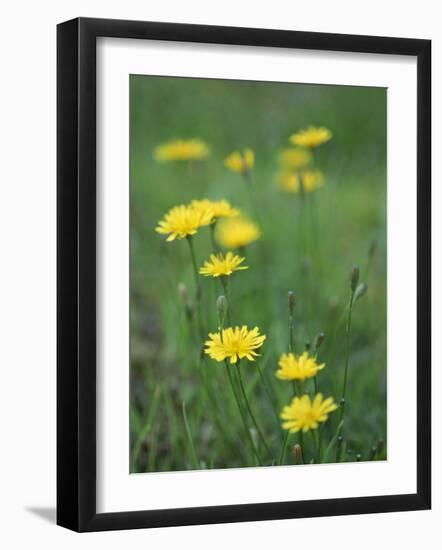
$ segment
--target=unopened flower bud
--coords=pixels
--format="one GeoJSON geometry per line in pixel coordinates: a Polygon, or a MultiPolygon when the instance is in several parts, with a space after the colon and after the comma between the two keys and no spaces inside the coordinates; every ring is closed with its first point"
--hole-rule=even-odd
{"type": "Polygon", "coordinates": [[[325,338],[325,334],[324,332],[320,332],[316,337],[315,344],[315,351],[317,351],[319,349],[323,342],[325,338]]]}
{"type": "Polygon", "coordinates": [[[342,408],[345,404],[345,399],[343,398],[341,398],[339,402],[339,404],[342,408]]]}
{"type": "Polygon", "coordinates": [[[310,340],[307,340],[305,343],[305,348],[308,352],[309,351],[311,347],[311,343],[310,340]]]}
{"type": "Polygon", "coordinates": [[[356,290],[359,279],[359,268],[356,264],[352,269],[351,271],[350,278],[350,284],[351,290],[354,292],[356,290]]]}
{"type": "Polygon", "coordinates": [[[293,291],[289,291],[288,294],[288,304],[289,312],[290,316],[293,316],[295,307],[295,303],[296,303],[295,299],[295,295],[293,291]]]}
{"type": "Polygon", "coordinates": [[[361,461],[362,455],[359,453],[357,453],[356,456],[356,461],[361,461]]]}
{"type": "Polygon", "coordinates": [[[295,444],[293,447],[293,453],[295,461],[295,464],[303,464],[303,458],[302,449],[300,445],[299,444],[295,444]]]}
{"type": "Polygon", "coordinates": [[[368,286],[366,283],[362,283],[358,285],[356,289],[354,299],[357,300],[363,296],[367,291],[368,290],[368,286]]]}

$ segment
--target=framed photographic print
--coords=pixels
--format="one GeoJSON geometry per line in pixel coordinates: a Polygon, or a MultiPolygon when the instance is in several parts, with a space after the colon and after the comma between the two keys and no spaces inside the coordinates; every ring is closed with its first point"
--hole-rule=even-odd
{"type": "Polygon", "coordinates": [[[430,41],[424,40],[79,18],[58,25],[58,524],[77,531],[90,531],[428,509],[430,505],[430,361],[430,41]]]}

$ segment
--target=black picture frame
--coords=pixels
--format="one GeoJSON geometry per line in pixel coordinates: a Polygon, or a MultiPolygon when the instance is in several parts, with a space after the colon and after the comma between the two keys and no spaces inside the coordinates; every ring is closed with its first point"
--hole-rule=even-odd
{"type": "Polygon", "coordinates": [[[430,509],[431,503],[431,235],[431,40],[331,34],[293,31],[81,18],[61,23],[57,29],[57,93],[57,160],[58,200],[57,285],[57,524],[79,532],[139,528],[371,513],[430,509]],[[96,209],[96,37],[109,37],[237,45],[295,48],[331,51],[404,55],[417,57],[417,394],[417,493],[368,497],[234,505],[108,513],[96,513],[96,209]]]}

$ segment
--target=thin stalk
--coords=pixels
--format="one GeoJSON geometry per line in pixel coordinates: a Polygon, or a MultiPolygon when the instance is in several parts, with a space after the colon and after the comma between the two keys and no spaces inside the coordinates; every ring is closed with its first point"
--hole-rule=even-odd
{"type": "Polygon", "coordinates": [[[246,405],[248,411],[256,430],[267,452],[271,455],[271,451],[267,443],[257,422],[254,414],[251,408],[245,389],[240,368],[239,361],[237,364],[237,370],[240,387],[242,395],[246,405]]]}
{"type": "Polygon", "coordinates": [[[320,236],[318,215],[318,211],[316,201],[316,197],[314,192],[312,192],[309,197],[310,215],[312,230],[313,239],[316,255],[316,259],[318,272],[319,284],[322,285],[323,275],[323,268],[321,252],[320,247],[320,236]]]}
{"type": "Polygon", "coordinates": [[[253,174],[251,170],[247,170],[243,173],[243,177],[246,183],[247,191],[248,196],[249,208],[257,222],[261,225],[258,213],[256,202],[256,195],[254,192],[254,181],[253,174]]]}
{"type": "Polygon", "coordinates": [[[318,387],[317,376],[314,376],[313,379],[314,390],[315,396],[318,392],[318,387]]]}
{"type": "Polygon", "coordinates": [[[346,337],[345,360],[345,364],[343,385],[342,396],[342,405],[340,411],[340,421],[344,419],[345,403],[346,391],[347,387],[348,375],[349,362],[350,354],[350,338],[352,315],[352,310],[354,298],[354,292],[352,289],[350,300],[347,319],[346,328],[346,337]]]}
{"type": "Polygon", "coordinates": [[[289,349],[290,353],[294,353],[294,317],[290,312],[289,314],[289,349]]]}
{"type": "Polygon", "coordinates": [[[199,465],[195,449],[191,432],[187,417],[185,403],[183,400],[182,405],[182,412],[185,428],[186,433],[189,444],[190,452],[194,468],[197,469],[199,468],[199,465]]]}
{"type": "Polygon", "coordinates": [[[219,251],[218,247],[216,243],[215,236],[216,224],[217,222],[216,221],[210,225],[210,237],[212,248],[214,253],[217,254],[219,251]]]}
{"type": "MultiPolygon", "coordinates": [[[[346,325],[346,334],[345,357],[345,363],[343,385],[341,401],[340,408],[339,420],[339,424],[343,423],[344,419],[345,411],[345,401],[348,378],[348,374],[350,354],[350,336],[351,330],[352,312],[355,290],[352,289],[349,303],[347,320],[346,325]]],[[[339,451],[337,451],[336,456],[337,462],[339,458],[339,451]]],[[[342,425],[339,433],[339,437],[342,433],[342,425]]]]}
{"type": "MultiPolygon", "coordinates": [[[[237,407],[240,413],[244,428],[248,438],[254,455],[257,461],[257,464],[261,466],[262,462],[254,441],[251,433],[249,429],[245,415],[242,407],[240,401],[236,386],[235,385],[230,368],[226,359],[224,362],[233,394],[234,396],[237,407]]],[[[223,340],[224,320],[224,316],[221,312],[219,315],[220,329],[220,333],[221,341],[223,340]]]]}
{"type": "Polygon", "coordinates": [[[251,434],[245,417],[244,412],[240,403],[239,397],[237,393],[231,371],[226,360],[225,365],[228,375],[229,380],[235,399],[237,407],[240,413],[241,418],[244,426],[245,431],[249,440],[253,453],[254,454],[258,464],[261,466],[262,462],[257,449],[255,443],[251,434]]]}
{"type": "Polygon", "coordinates": [[[271,393],[268,387],[261,368],[258,362],[256,362],[256,367],[257,369],[262,383],[266,394],[270,403],[278,425],[279,427],[280,421],[277,411],[275,409],[274,401],[271,395],[271,393]]]}
{"type": "Polygon", "coordinates": [[[230,326],[232,326],[231,305],[229,288],[228,277],[226,276],[221,276],[220,279],[221,283],[227,302],[228,307],[227,308],[227,320],[230,326]]]}
{"type": "Polygon", "coordinates": [[[196,315],[201,339],[203,337],[204,333],[201,320],[201,313],[200,306],[202,290],[201,288],[195,252],[192,238],[191,234],[186,237],[189,247],[190,253],[193,270],[195,282],[195,293],[196,315]]]}
{"type": "Polygon", "coordinates": [[[205,356],[200,352],[200,357],[197,366],[199,376],[203,384],[204,389],[209,402],[212,408],[213,418],[215,424],[218,430],[222,435],[227,445],[231,446],[235,444],[225,427],[225,423],[220,420],[219,412],[220,410],[216,397],[213,392],[213,389],[208,380],[204,368],[202,368],[202,364],[205,360],[205,356]]]}
{"type": "MultiPolygon", "coordinates": [[[[294,354],[294,318],[295,300],[295,296],[292,291],[289,291],[288,296],[288,320],[289,342],[289,352],[294,354]]],[[[293,392],[297,395],[296,385],[294,380],[293,383],[293,392]]]]}
{"type": "Polygon", "coordinates": [[[319,464],[321,463],[321,440],[320,427],[319,429],[312,431],[312,436],[316,450],[316,463],[319,464]]]}
{"type": "MultiPolygon", "coordinates": [[[[317,375],[313,377],[313,383],[315,395],[318,393],[318,384],[317,375]]],[[[315,346],[314,349],[313,354],[316,359],[317,359],[318,345],[318,338],[316,338],[315,346]]]]}
{"type": "Polygon", "coordinates": [[[287,447],[289,436],[289,431],[287,430],[285,435],[283,443],[281,449],[278,462],[279,465],[283,465],[285,462],[285,458],[287,447]]]}

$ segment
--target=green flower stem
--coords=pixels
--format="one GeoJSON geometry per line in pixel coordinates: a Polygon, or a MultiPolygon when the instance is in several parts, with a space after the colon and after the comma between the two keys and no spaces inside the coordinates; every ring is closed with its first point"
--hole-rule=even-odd
{"type": "Polygon", "coordinates": [[[279,458],[278,463],[278,465],[283,465],[285,462],[285,457],[288,443],[289,435],[289,431],[287,430],[285,435],[281,449],[279,458]]]}
{"type": "Polygon", "coordinates": [[[198,459],[196,453],[192,435],[188,421],[185,404],[184,400],[182,403],[182,412],[185,428],[186,433],[189,445],[191,458],[194,469],[199,469],[199,464],[198,459]]]}
{"type": "Polygon", "coordinates": [[[189,245],[190,252],[193,270],[195,282],[196,291],[196,295],[199,296],[200,292],[200,285],[198,269],[193,242],[192,235],[187,235],[186,239],[189,245]]]}
{"type": "Polygon", "coordinates": [[[214,422],[219,432],[223,437],[227,445],[231,446],[235,444],[232,437],[228,432],[225,427],[225,423],[220,420],[220,414],[219,416],[220,407],[214,394],[213,389],[208,380],[203,365],[205,358],[204,353],[201,351],[199,360],[197,364],[197,370],[207,397],[212,409],[212,414],[214,422]]]}
{"type": "Polygon", "coordinates": [[[290,353],[294,353],[294,319],[293,315],[289,312],[289,349],[290,353]]]}
{"type": "MultiPolygon", "coordinates": [[[[293,313],[290,308],[290,304],[289,306],[288,326],[289,334],[289,352],[293,354],[294,354],[294,317],[293,313]]],[[[296,382],[294,380],[293,382],[293,390],[294,394],[298,394],[296,382]]]]}
{"type": "MultiPolygon", "coordinates": [[[[323,268],[321,251],[320,246],[320,236],[319,219],[317,203],[317,198],[314,191],[309,194],[309,204],[310,218],[312,229],[313,242],[315,247],[316,259],[318,274],[318,280],[320,286],[322,284],[323,276],[323,268]]],[[[317,147],[311,149],[313,161],[313,165],[318,169],[318,162],[319,152],[317,147]]]]}
{"type": "MultiPolygon", "coordinates": [[[[245,431],[258,465],[262,466],[262,462],[254,441],[251,433],[249,429],[243,409],[241,405],[240,400],[237,389],[234,382],[231,370],[226,359],[224,362],[235,401],[241,417],[245,431]]],[[[221,341],[223,340],[224,320],[224,316],[221,314],[219,319],[220,325],[220,333],[221,341]]]]}
{"type": "MultiPolygon", "coordinates": [[[[355,290],[352,289],[348,309],[348,313],[346,327],[346,334],[345,357],[345,363],[343,385],[341,401],[339,419],[339,423],[343,422],[345,413],[345,402],[347,386],[348,378],[348,374],[350,354],[350,339],[352,316],[352,312],[353,304],[354,300],[355,290]]],[[[339,451],[337,451],[336,456],[337,462],[339,458],[339,451]]],[[[339,437],[342,433],[342,426],[339,435],[339,437]]]]}
{"type": "Polygon", "coordinates": [[[345,364],[343,385],[342,396],[342,403],[340,411],[340,421],[344,419],[345,403],[346,391],[347,387],[348,375],[350,352],[350,337],[352,317],[352,312],[354,297],[354,291],[352,290],[350,298],[346,328],[346,336],[345,359],[345,364]]]}
{"type": "Polygon", "coordinates": [[[216,243],[215,237],[216,223],[218,222],[214,221],[210,226],[210,236],[212,248],[214,253],[217,254],[219,251],[218,247],[216,243]]]}
{"type": "Polygon", "coordinates": [[[231,305],[229,287],[228,277],[226,276],[221,276],[220,279],[221,283],[227,302],[227,320],[230,326],[232,326],[231,305]]]}
{"type": "Polygon", "coordinates": [[[322,283],[323,277],[323,268],[321,251],[320,246],[320,239],[319,220],[318,211],[315,193],[311,192],[309,197],[310,215],[311,220],[312,224],[312,232],[313,240],[315,248],[316,258],[318,273],[319,285],[323,284],[322,283]]]}
{"type": "Polygon", "coordinates": [[[261,440],[266,451],[271,455],[271,451],[267,443],[257,422],[254,414],[250,405],[245,389],[241,372],[240,367],[239,360],[237,366],[237,370],[240,387],[242,395],[248,411],[253,423],[256,430],[261,440]]]}
{"type": "Polygon", "coordinates": [[[196,313],[197,321],[201,339],[204,335],[201,319],[201,315],[200,306],[202,291],[199,276],[198,269],[194,247],[192,238],[191,234],[186,237],[189,247],[190,253],[193,270],[195,282],[195,293],[196,313]]]}
{"type": "Polygon", "coordinates": [[[319,428],[317,429],[312,431],[312,436],[316,450],[316,458],[315,463],[320,464],[321,462],[321,454],[322,440],[321,429],[319,428]]]}
{"type": "Polygon", "coordinates": [[[314,376],[313,379],[314,390],[315,396],[318,392],[318,387],[317,376],[314,376]]]}
{"type": "Polygon", "coordinates": [[[242,175],[246,183],[248,194],[248,199],[250,211],[252,212],[254,217],[261,226],[257,208],[256,201],[256,196],[255,192],[254,179],[252,170],[246,169],[242,175]]]}
{"type": "Polygon", "coordinates": [[[278,425],[278,428],[280,425],[280,420],[277,411],[275,407],[274,400],[272,397],[270,390],[268,386],[261,368],[258,362],[256,362],[256,367],[258,371],[260,378],[264,388],[265,392],[270,403],[278,425]]]}
{"type": "Polygon", "coordinates": [[[257,449],[255,443],[248,427],[244,412],[240,403],[239,397],[234,382],[231,371],[228,364],[226,359],[225,365],[229,380],[235,399],[237,407],[240,413],[241,418],[254,455],[257,461],[258,465],[262,466],[262,462],[257,449]]]}
{"type": "Polygon", "coordinates": [[[293,383],[294,387],[294,391],[297,396],[300,397],[303,395],[304,391],[304,381],[298,380],[294,380],[293,383]]]}

